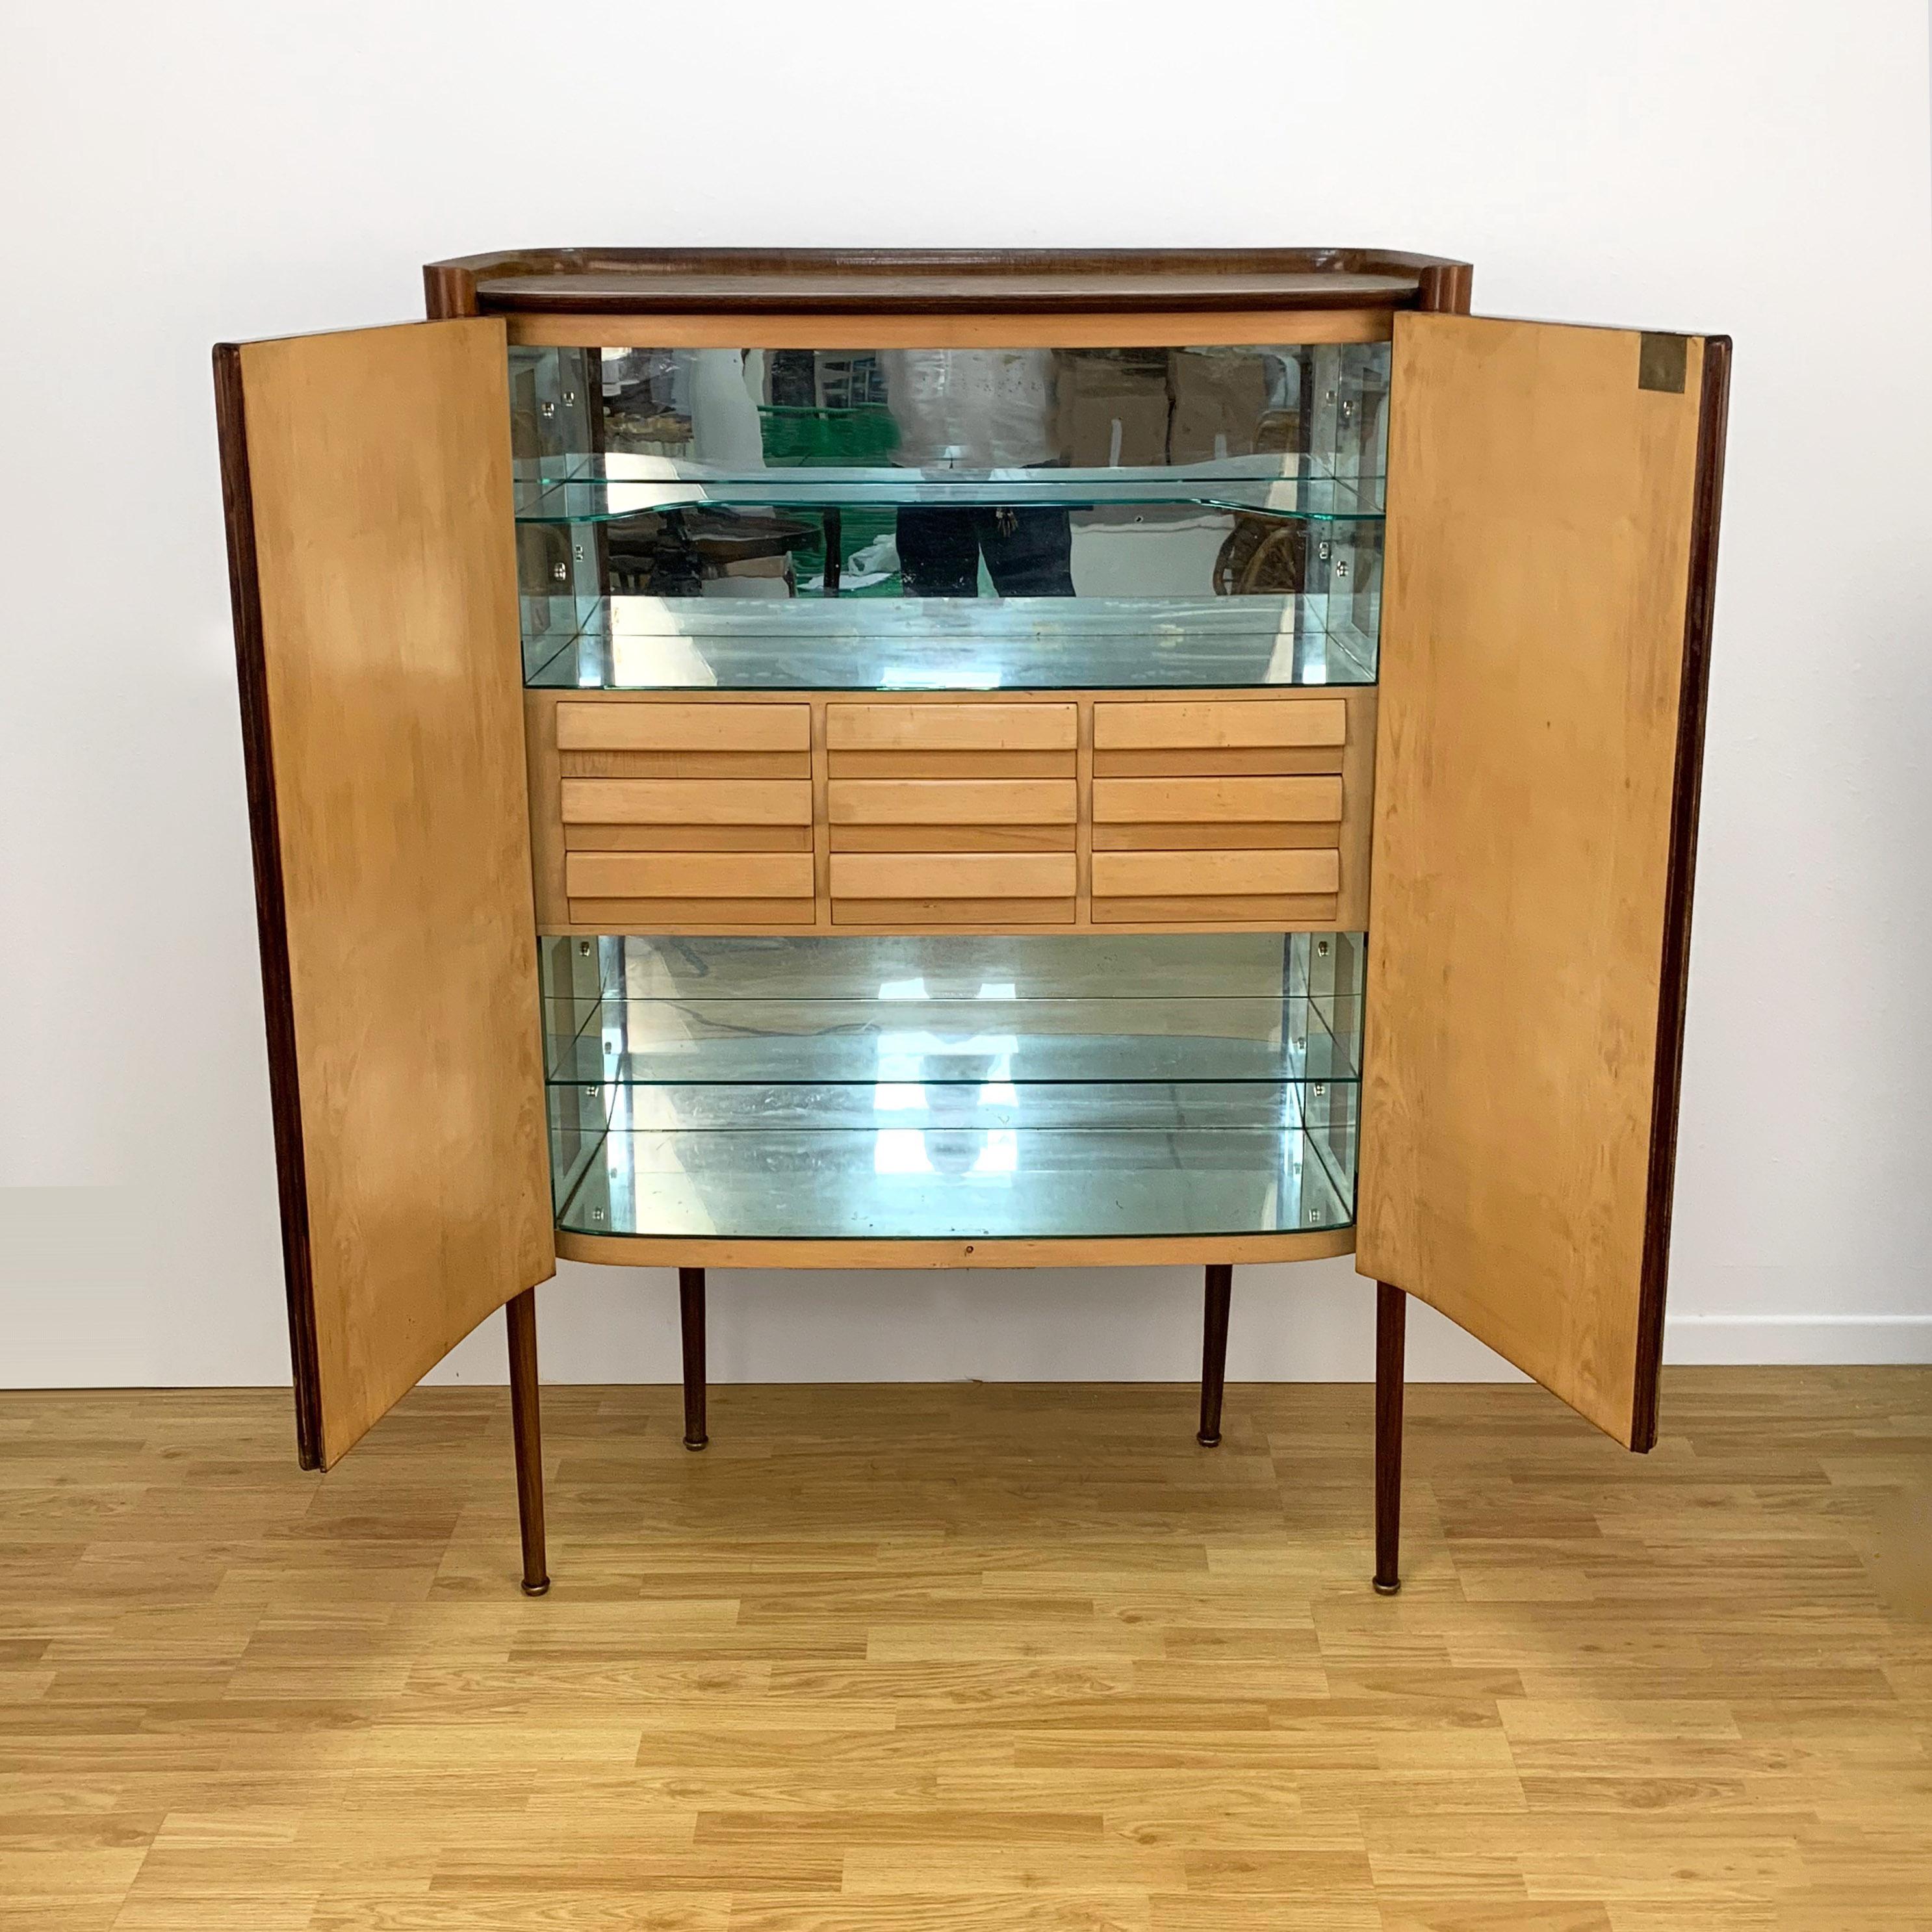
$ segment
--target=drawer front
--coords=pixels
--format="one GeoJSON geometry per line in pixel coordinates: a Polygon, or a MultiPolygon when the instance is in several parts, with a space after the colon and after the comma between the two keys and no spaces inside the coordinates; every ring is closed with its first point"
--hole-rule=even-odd
{"type": "Polygon", "coordinates": [[[814,862],[810,852],[572,851],[565,856],[565,873],[570,916],[574,922],[616,931],[676,931],[743,925],[809,926],[814,920],[814,862]]]}
{"type": "Polygon", "coordinates": [[[812,787],[809,781],[738,778],[677,780],[566,778],[561,783],[562,814],[566,826],[763,826],[808,827],[812,822],[812,787]]]}
{"type": "Polygon", "coordinates": [[[1334,919],[1340,881],[1340,850],[1328,847],[1275,850],[1135,851],[1094,851],[1092,858],[1092,916],[1095,922],[1168,924],[1290,922],[1334,919]]]}
{"type": "Polygon", "coordinates": [[[1094,709],[1095,752],[1323,749],[1341,748],[1347,741],[1348,704],[1342,698],[1282,699],[1164,702],[1096,701],[1094,709]]]}
{"type": "Polygon", "coordinates": [[[1018,753],[1064,752],[1070,758],[1078,743],[1078,706],[1073,704],[976,703],[910,704],[834,703],[826,708],[826,744],[829,752],[892,753],[910,752],[1018,753]]]}
{"type": "Polygon", "coordinates": [[[715,701],[686,704],[604,700],[560,703],[556,707],[556,744],[559,751],[712,754],[783,753],[809,754],[812,712],[806,704],[737,704],[715,701]]]}
{"type": "Polygon", "coordinates": [[[1096,778],[1093,788],[1094,822],[1100,824],[1340,824],[1342,814],[1342,779],[1336,776],[1240,776],[1096,778]]]}
{"type": "Polygon", "coordinates": [[[830,860],[832,918],[835,924],[1072,925],[1074,916],[1078,865],[1072,853],[832,853],[830,860]]]}
{"type": "Polygon", "coordinates": [[[572,852],[566,857],[566,882],[571,898],[812,898],[814,863],[809,854],[641,852],[572,852]]]}

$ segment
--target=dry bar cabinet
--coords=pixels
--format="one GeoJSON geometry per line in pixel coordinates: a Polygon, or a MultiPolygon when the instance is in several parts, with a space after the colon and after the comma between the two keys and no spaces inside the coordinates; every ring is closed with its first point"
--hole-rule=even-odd
{"type": "Polygon", "coordinates": [[[1207,1270],[1201,1440],[1217,1441],[1232,1266],[1347,1253],[1378,1285],[1376,1586],[1396,1588],[1404,1297],[1436,1306],[1634,1450],[1654,1441],[1729,351],[1725,338],[1472,318],[1466,264],[1376,250],[950,252],[533,250],[431,265],[424,322],[218,348],[216,375],[301,1459],[326,1468],[486,1316],[507,1307],[526,1589],[546,1588],[532,1290],[566,1258],[680,1270],[688,1443],[704,1445],[705,1268],[958,1268],[1191,1261],[1207,1270]]]}

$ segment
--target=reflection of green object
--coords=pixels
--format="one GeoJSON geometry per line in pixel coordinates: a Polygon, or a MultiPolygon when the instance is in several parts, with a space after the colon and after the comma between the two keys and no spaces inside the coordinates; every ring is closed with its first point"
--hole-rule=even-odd
{"type": "Polygon", "coordinates": [[[840,409],[812,406],[761,405],[758,409],[765,461],[773,466],[862,466],[882,460],[897,446],[899,430],[888,408],[877,405],[840,409]]]}

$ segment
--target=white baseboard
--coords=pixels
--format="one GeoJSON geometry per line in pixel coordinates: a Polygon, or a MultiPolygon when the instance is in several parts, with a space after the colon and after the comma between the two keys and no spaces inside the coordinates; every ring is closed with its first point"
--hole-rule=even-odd
{"type": "Polygon", "coordinates": [[[1688,1314],[1667,1317],[1665,1336],[1666,1364],[1720,1365],[1834,1365],[1932,1364],[1932,1315],[1829,1315],[1777,1316],[1688,1314]]]}

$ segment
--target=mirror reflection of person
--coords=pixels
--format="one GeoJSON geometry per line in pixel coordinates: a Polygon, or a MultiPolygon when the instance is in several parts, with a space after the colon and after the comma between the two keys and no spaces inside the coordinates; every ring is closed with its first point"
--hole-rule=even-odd
{"type": "MultiPolygon", "coordinates": [[[[896,463],[928,470],[1037,467],[1056,463],[1054,358],[1051,350],[926,350],[890,351],[882,355],[890,410],[900,433],[896,463]]],[[[998,596],[1072,596],[1070,519],[1065,507],[1021,504],[953,508],[934,505],[904,505],[897,512],[897,544],[903,592],[921,597],[976,597],[982,558],[998,596]]]]}

